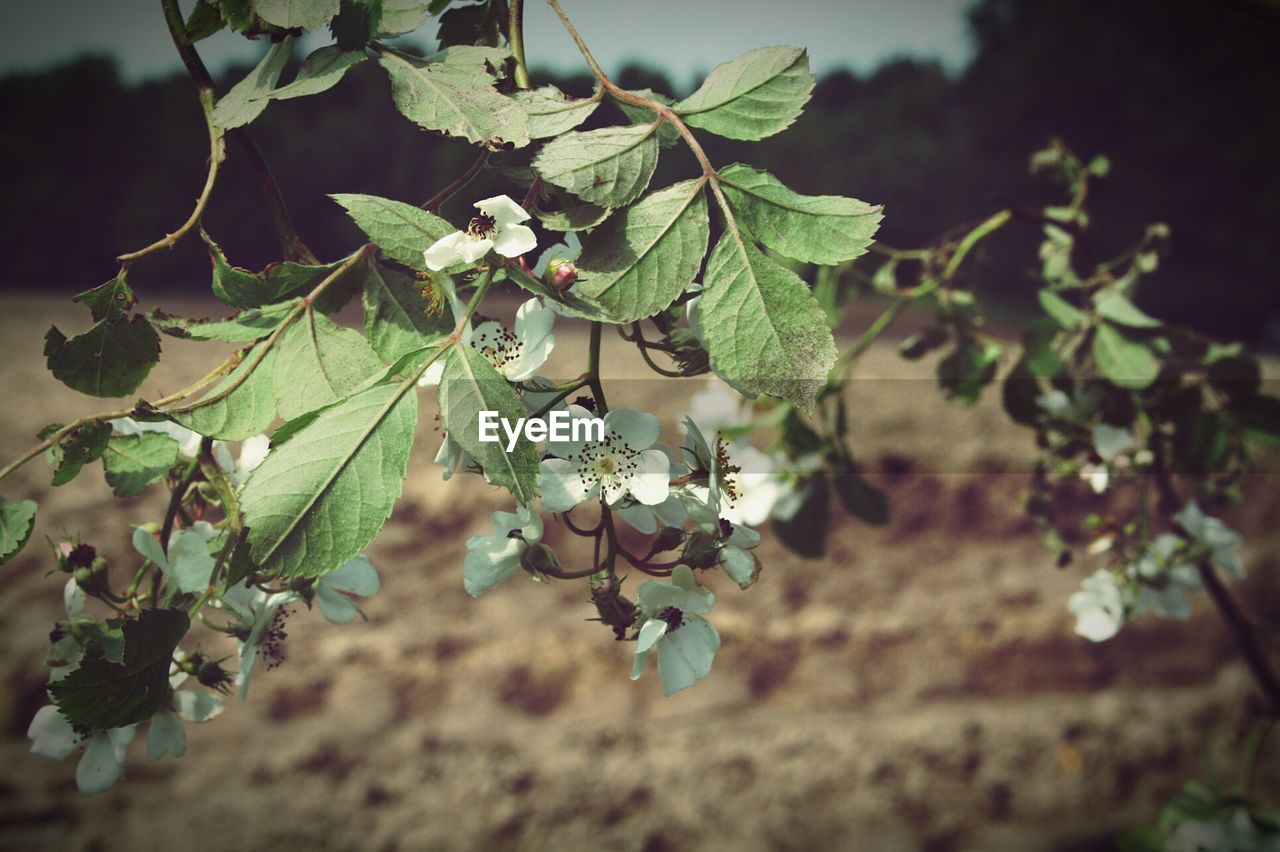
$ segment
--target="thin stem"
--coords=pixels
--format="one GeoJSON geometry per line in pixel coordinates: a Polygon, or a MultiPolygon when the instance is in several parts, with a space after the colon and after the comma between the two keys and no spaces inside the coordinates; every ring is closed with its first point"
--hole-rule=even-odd
{"type": "Polygon", "coordinates": [[[530,89],[530,81],[526,64],[523,34],[523,0],[510,0],[508,26],[508,41],[514,61],[514,81],[518,89],[530,89]]]}
{"type": "Polygon", "coordinates": [[[209,165],[205,182],[194,207],[188,218],[178,229],[144,248],[118,256],[117,260],[125,267],[139,259],[162,249],[170,249],[200,222],[213,191],[219,171],[220,165],[225,158],[224,131],[214,123],[212,115],[214,96],[212,90],[201,87],[199,91],[199,97],[206,121],[210,146],[209,165]]]}
{"type": "Polygon", "coordinates": [[[484,150],[460,177],[455,180],[427,201],[421,205],[421,209],[429,211],[435,211],[450,198],[471,182],[486,164],[489,156],[489,151],[484,150]]]}
{"type": "MultiPolygon", "coordinates": [[[[248,160],[256,176],[276,228],[285,259],[314,263],[319,262],[298,236],[285,202],[266,159],[254,141],[247,128],[242,127],[231,130],[228,135],[235,140],[248,160]]],[[[201,93],[202,104],[206,96],[210,99],[210,110],[217,97],[217,89],[212,77],[193,45],[185,42],[185,24],[176,0],[160,0],[172,41],[183,63],[201,93]]]]}
{"type": "MultiPolygon", "coordinates": [[[[179,509],[187,491],[199,472],[199,461],[198,457],[190,461],[171,494],[164,519],[160,537],[161,549],[167,554],[170,541],[179,509]]],[[[201,454],[206,453],[211,447],[212,440],[207,438],[202,441],[200,449],[201,454]]]]}
{"type": "Polygon", "coordinates": [[[602,322],[594,321],[591,325],[589,344],[587,372],[589,379],[588,383],[591,389],[596,405],[598,417],[607,414],[608,408],[600,378],[600,359],[602,328],[602,322]]]}

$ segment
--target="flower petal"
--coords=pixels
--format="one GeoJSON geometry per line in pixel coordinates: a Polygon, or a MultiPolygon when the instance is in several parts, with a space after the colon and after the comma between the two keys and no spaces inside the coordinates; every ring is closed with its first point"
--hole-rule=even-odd
{"type": "Polygon", "coordinates": [[[493,247],[500,255],[510,258],[518,257],[536,248],[536,237],[534,233],[528,226],[517,224],[511,224],[499,227],[493,241],[493,247]]]}
{"type": "Polygon", "coordinates": [[[639,532],[650,535],[656,533],[658,526],[658,520],[652,508],[641,504],[635,504],[614,509],[614,513],[629,525],[639,532]]]}
{"type": "Polygon", "coordinates": [[[658,663],[658,673],[663,685],[664,695],[669,696],[692,685],[709,674],[721,641],[716,629],[704,619],[694,618],[688,620],[677,630],[666,635],[657,647],[658,663]]]}
{"type": "Polygon", "coordinates": [[[527,546],[524,541],[501,535],[475,536],[467,542],[467,554],[464,560],[464,588],[472,597],[478,597],[511,577],[520,568],[520,558],[527,546]]]}
{"type": "Polygon", "coordinates": [[[136,527],[133,533],[132,543],[136,551],[145,558],[150,560],[163,570],[168,569],[168,561],[155,535],[143,527],[136,527]]]}
{"type": "Polygon", "coordinates": [[[197,690],[182,690],[174,693],[172,700],[175,712],[183,719],[191,722],[200,723],[211,720],[221,714],[225,708],[225,704],[221,699],[206,692],[197,690]]]}
{"type": "Polygon", "coordinates": [[[67,581],[64,587],[64,606],[68,616],[74,618],[83,611],[87,598],[86,594],[73,577],[67,581]]]}
{"type": "Polygon", "coordinates": [[[658,439],[660,432],[660,423],[657,417],[646,412],[623,408],[609,410],[604,419],[606,430],[611,430],[619,436],[634,450],[644,450],[650,448],[658,439]]]}
{"type": "Polygon", "coordinates": [[[650,449],[643,452],[638,459],[638,470],[626,481],[626,488],[635,499],[643,504],[652,506],[662,504],[667,500],[670,490],[670,460],[661,450],[650,449]]]}
{"type": "Polygon", "coordinates": [[[498,195],[476,202],[474,206],[483,213],[493,217],[499,227],[506,225],[527,221],[531,216],[528,212],[507,195],[498,195]]]}
{"type": "Polygon", "coordinates": [[[666,635],[670,627],[668,623],[662,619],[654,617],[645,622],[638,633],[635,654],[645,654],[666,635]]]}
{"type": "Polygon", "coordinates": [[[187,748],[187,740],[180,719],[173,713],[161,711],[150,719],[147,744],[149,760],[155,761],[167,754],[180,758],[184,756],[187,748]]]}
{"type": "Polygon", "coordinates": [[[726,546],[720,550],[720,564],[725,572],[743,591],[753,585],[759,575],[760,565],[758,561],[751,553],[734,546],[726,546]]]}
{"type": "Polygon", "coordinates": [[[117,750],[110,737],[100,732],[93,737],[78,764],[75,776],[78,789],[85,795],[94,795],[108,789],[124,775],[124,763],[117,756],[117,750]]]}
{"type": "Polygon", "coordinates": [[[466,241],[466,235],[461,231],[456,231],[436,241],[424,251],[424,260],[427,267],[433,271],[443,270],[457,263],[462,259],[459,246],[461,242],[466,241]]]}
{"type": "Polygon", "coordinates": [[[74,751],[81,743],[82,739],[54,705],[50,704],[38,710],[28,727],[27,736],[32,742],[30,752],[55,760],[62,760],[74,751]]]}
{"type": "Polygon", "coordinates": [[[458,256],[465,262],[471,264],[481,260],[493,247],[494,243],[492,239],[488,238],[475,239],[464,235],[457,245],[458,256]]]}
{"type": "Polygon", "coordinates": [[[349,598],[335,590],[325,585],[319,585],[316,590],[316,601],[324,617],[332,623],[341,625],[351,623],[360,613],[358,606],[349,598]]]}
{"type": "Polygon", "coordinates": [[[322,577],[319,583],[336,591],[364,597],[370,597],[377,593],[380,587],[380,579],[377,571],[368,556],[360,555],[349,560],[332,572],[322,577]]]}
{"type": "Polygon", "coordinates": [[[539,476],[539,488],[542,492],[541,505],[545,511],[556,512],[568,511],[597,493],[598,483],[587,481],[580,473],[577,464],[558,458],[551,458],[541,461],[539,476]]]}
{"type": "Polygon", "coordinates": [[[270,438],[265,435],[258,435],[247,439],[242,443],[236,467],[236,472],[239,480],[236,484],[241,484],[248,478],[248,474],[254,470],[265,460],[270,448],[270,438]]]}

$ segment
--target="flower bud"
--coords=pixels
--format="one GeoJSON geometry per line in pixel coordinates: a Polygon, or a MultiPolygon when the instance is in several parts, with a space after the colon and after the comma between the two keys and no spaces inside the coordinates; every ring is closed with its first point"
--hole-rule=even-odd
{"type": "Polygon", "coordinates": [[[716,538],[711,534],[700,530],[693,533],[686,542],[681,561],[693,568],[704,569],[713,567],[718,562],[718,551],[716,545],[716,538]]]}
{"type": "Polygon", "coordinates": [[[658,533],[652,544],[650,554],[655,554],[670,551],[675,549],[684,541],[684,531],[676,527],[663,527],[658,533]]]}
{"type": "Polygon", "coordinates": [[[195,674],[198,682],[217,691],[225,694],[229,691],[234,679],[232,674],[223,669],[217,661],[209,660],[204,660],[197,666],[195,674]]]}
{"type": "Polygon", "coordinates": [[[526,548],[521,557],[521,566],[536,579],[541,579],[543,571],[556,571],[559,567],[558,560],[554,552],[547,544],[537,543],[526,548]]]}
{"type": "Polygon", "coordinates": [[[544,281],[558,291],[562,291],[568,288],[577,281],[577,272],[575,264],[569,260],[558,258],[553,258],[548,263],[543,276],[544,281]]]}

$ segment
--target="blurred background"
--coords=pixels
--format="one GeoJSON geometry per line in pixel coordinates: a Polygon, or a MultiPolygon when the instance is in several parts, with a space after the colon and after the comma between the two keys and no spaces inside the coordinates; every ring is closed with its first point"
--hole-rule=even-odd
{"type": "MultiPolygon", "coordinates": [[[[848,391],[859,455],[891,498],[892,522],[877,529],[837,515],[824,559],[800,560],[765,534],[763,579],[746,595],[712,575],[722,647],[711,679],[666,700],[653,673],[632,684],[628,651],[589,617],[584,587],[516,582],[473,602],[459,582],[466,537],[489,531],[488,513],[510,507],[474,476],[444,484],[430,461],[439,440],[425,408],[404,497],[371,550],[384,590],[364,606],[370,620],[339,629],[303,609],[290,617],[287,664],[255,678],[252,700],[189,732],[188,756],[147,763],[136,742],[127,779],[92,800],[76,793],[72,765],[31,757],[25,728],[44,697],[46,631],[62,614],[61,588],[42,540],[78,534],[109,556],[130,554],[129,526],[161,516],[165,493],[119,502],[95,471],[58,490],[38,460],[6,482],[6,497],[40,500],[36,533],[0,583],[0,849],[580,849],[1108,850],[1129,827],[1150,822],[1187,779],[1230,788],[1263,707],[1212,607],[1200,599],[1189,624],[1143,618],[1101,646],[1074,637],[1066,599],[1098,561],[1057,570],[1026,517],[1022,499],[1035,449],[989,391],[974,409],[948,405],[930,385],[936,361],[904,362],[889,340],[867,352],[848,391]],[[926,393],[880,393],[897,379],[920,380],[926,393]]],[[[1131,246],[1151,221],[1170,224],[1173,252],[1137,295],[1147,312],[1228,339],[1280,346],[1280,289],[1273,257],[1280,215],[1280,21],[1264,3],[1072,0],[790,0],[786,2],[563,2],[615,81],[682,96],[716,64],[758,45],[807,45],[820,82],[804,115],[789,132],[750,146],[704,136],[713,162],[751,161],[800,192],[850,195],[887,206],[882,238],[893,246],[919,246],[1012,202],[1034,208],[1056,197],[1026,170],[1030,154],[1058,136],[1084,158],[1106,153],[1113,170],[1091,190],[1092,238],[1103,252],[1131,246]]],[[[157,5],[139,0],[0,3],[0,231],[2,456],[15,456],[43,425],[100,409],[47,375],[40,352],[44,329],[84,326],[83,308],[64,299],[115,274],[114,256],[168,232],[185,218],[204,178],[207,137],[191,84],[174,59],[157,5]]],[[[363,240],[327,193],[360,192],[419,202],[471,164],[472,149],[419,131],[395,112],[384,79],[366,62],[325,95],[273,104],[253,126],[308,245],[326,261],[343,256],[363,240]]],[[[233,147],[204,223],[235,264],[255,269],[280,258],[275,232],[249,169],[233,147]]],[[[1250,578],[1237,592],[1263,621],[1280,624],[1280,555],[1273,479],[1245,478],[1246,506],[1224,518],[1245,536],[1250,578]]],[[[196,239],[129,271],[142,303],[194,317],[227,312],[208,293],[208,256],[196,239]]],[[[977,292],[1012,318],[1034,301],[1037,233],[1009,228],[983,250],[977,292]]],[[[704,380],[653,382],[623,343],[611,337],[603,364],[631,406],[655,411],[670,428],[704,380]]],[[[551,12],[531,1],[526,32],[533,77],[585,96],[592,83],[551,12]]],[[[139,392],[148,399],[193,380],[224,354],[220,346],[165,338],[163,360],[139,392]]],[[[266,47],[223,32],[198,46],[224,87],[241,78],[266,47]]],[[[587,335],[564,322],[548,375],[573,375],[587,335]]],[[[676,148],[664,155],[655,186],[692,171],[694,162],[676,148]]],[[[1280,765],[1263,758],[1254,793],[1280,796],[1280,765]]],[[[1108,504],[1079,483],[1064,511],[1105,512],[1108,504]]],[[[473,198],[508,189],[492,178],[443,211],[457,222],[473,198]]],[[[549,522],[549,543],[568,548],[568,537],[549,522]]],[[[588,127],[619,120],[608,107],[588,127]]],[[[232,650],[207,636],[210,654],[232,650]]]]}

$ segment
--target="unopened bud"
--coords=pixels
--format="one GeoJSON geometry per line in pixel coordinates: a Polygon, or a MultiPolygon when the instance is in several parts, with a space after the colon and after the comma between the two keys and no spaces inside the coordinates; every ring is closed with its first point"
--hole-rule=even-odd
{"type": "Polygon", "coordinates": [[[544,571],[556,571],[559,567],[558,560],[553,550],[545,544],[537,543],[526,548],[521,557],[521,566],[536,578],[540,578],[544,571]]]}
{"type": "Polygon", "coordinates": [[[684,548],[681,561],[693,568],[704,569],[713,567],[718,562],[718,552],[716,546],[716,538],[712,534],[702,531],[697,531],[690,536],[684,548]]]}
{"type": "Polygon", "coordinates": [[[549,261],[544,273],[544,281],[558,291],[565,290],[577,281],[577,272],[575,264],[570,260],[555,258],[549,261]]]}

